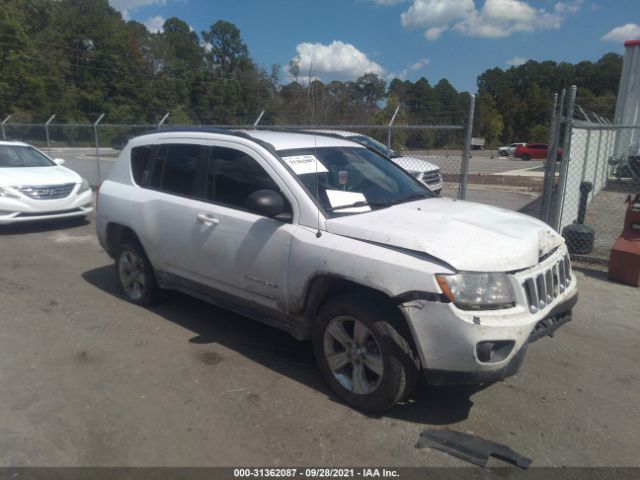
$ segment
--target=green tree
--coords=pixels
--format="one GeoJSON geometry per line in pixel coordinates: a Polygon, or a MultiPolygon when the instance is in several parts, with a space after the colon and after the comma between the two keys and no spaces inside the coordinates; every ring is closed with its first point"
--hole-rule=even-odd
{"type": "Polygon", "coordinates": [[[245,65],[249,58],[248,48],[241,38],[240,31],[234,24],[221,20],[211,26],[209,30],[202,32],[202,36],[205,42],[208,42],[212,46],[208,55],[214,71],[222,77],[228,78],[232,74],[245,65]]]}

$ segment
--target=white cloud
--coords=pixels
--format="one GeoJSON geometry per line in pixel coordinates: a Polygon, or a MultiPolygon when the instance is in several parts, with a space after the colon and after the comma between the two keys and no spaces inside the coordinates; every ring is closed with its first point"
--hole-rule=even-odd
{"type": "Polygon", "coordinates": [[[424,35],[427,39],[432,41],[435,40],[439,39],[442,35],[448,28],[445,26],[443,27],[432,27],[426,30],[426,31],[424,35]]]}
{"type": "Polygon", "coordinates": [[[166,20],[161,16],[154,16],[149,18],[143,23],[149,32],[154,33],[158,33],[163,31],[163,27],[166,20]]]}
{"type": "Polygon", "coordinates": [[[410,72],[414,72],[419,70],[425,67],[430,63],[430,59],[426,58],[422,58],[398,72],[390,72],[384,77],[388,81],[395,79],[405,80],[410,72]]]}
{"type": "Polygon", "coordinates": [[[552,10],[536,9],[524,0],[485,0],[481,8],[477,8],[475,0],[413,0],[412,6],[406,11],[401,14],[401,24],[405,27],[418,27],[425,28],[425,38],[432,41],[441,37],[445,31],[452,29],[462,35],[476,37],[496,38],[507,37],[518,32],[530,32],[560,28],[566,16],[577,12],[582,6],[583,0],[576,0],[555,3],[552,10]]]}
{"type": "Polygon", "coordinates": [[[513,58],[506,61],[505,62],[507,65],[512,66],[518,66],[523,64],[527,62],[529,59],[525,57],[515,56],[513,58]]]}
{"type": "Polygon", "coordinates": [[[115,9],[121,12],[124,18],[127,19],[129,18],[129,12],[133,11],[139,8],[154,5],[166,5],[167,0],[109,0],[109,4],[115,9]]]}
{"type": "Polygon", "coordinates": [[[374,73],[378,75],[383,75],[385,71],[383,67],[369,59],[365,54],[352,45],[337,40],[328,45],[324,45],[320,43],[301,43],[296,47],[297,53],[292,60],[298,62],[301,78],[307,78],[311,69],[312,75],[319,78],[328,77],[335,79],[354,79],[366,73],[374,73]]]}
{"type": "Polygon", "coordinates": [[[574,14],[578,12],[582,6],[584,0],[575,0],[571,2],[559,2],[554,5],[554,10],[561,14],[569,13],[570,14],[574,14]]]}
{"type": "Polygon", "coordinates": [[[606,41],[623,42],[627,40],[631,40],[640,39],[640,25],[631,23],[620,26],[613,29],[601,37],[601,41],[606,41]]]}
{"type": "Polygon", "coordinates": [[[405,12],[401,13],[401,24],[405,27],[420,27],[429,26],[442,27],[452,21],[464,18],[472,13],[475,9],[474,0],[414,0],[413,5],[405,12]]]}
{"type": "Polygon", "coordinates": [[[427,58],[422,58],[410,66],[410,69],[414,71],[422,69],[424,67],[430,63],[430,60],[427,58]]]}
{"type": "Polygon", "coordinates": [[[369,0],[379,5],[386,6],[390,6],[394,5],[408,1],[409,0],[369,0]]]}

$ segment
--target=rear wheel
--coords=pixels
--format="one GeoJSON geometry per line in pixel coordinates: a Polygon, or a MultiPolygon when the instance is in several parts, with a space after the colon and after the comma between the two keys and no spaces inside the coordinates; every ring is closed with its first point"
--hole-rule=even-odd
{"type": "Polygon", "coordinates": [[[315,355],[324,378],[335,393],[348,403],[359,409],[372,412],[381,412],[391,407],[403,398],[410,394],[418,379],[418,370],[413,352],[407,340],[398,331],[394,325],[395,312],[383,305],[375,302],[361,302],[355,296],[345,295],[333,299],[321,308],[314,326],[313,338],[315,355]]]}
{"type": "Polygon", "coordinates": [[[144,252],[141,246],[135,243],[125,243],[120,245],[115,261],[118,282],[121,289],[127,299],[132,303],[143,306],[150,306],[158,302],[161,297],[161,291],[157,284],[153,269],[144,252]]]}

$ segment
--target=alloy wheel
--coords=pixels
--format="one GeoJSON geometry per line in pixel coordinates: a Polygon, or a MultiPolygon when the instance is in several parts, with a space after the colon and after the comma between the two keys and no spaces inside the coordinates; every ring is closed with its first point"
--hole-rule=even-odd
{"type": "Polygon", "coordinates": [[[324,353],[327,365],[338,382],[347,390],[358,395],[367,395],[378,389],[384,373],[384,365],[382,351],[374,335],[364,323],[355,318],[348,316],[342,316],[332,319],[328,324],[324,333],[324,353]]]}

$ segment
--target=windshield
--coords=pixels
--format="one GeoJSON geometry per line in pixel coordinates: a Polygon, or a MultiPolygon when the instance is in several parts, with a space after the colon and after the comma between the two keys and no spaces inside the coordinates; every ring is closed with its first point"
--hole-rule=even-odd
{"type": "Polygon", "coordinates": [[[34,148],[29,146],[5,145],[0,145],[0,168],[25,167],[40,167],[55,166],[54,162],[34,148]]]}
{"type": "Polygon", "coordinates": [[[422,183],[416,180],[392,162],[370,150],[356,147],[322,147],[279,151],[279,155],[288,164],[323,210],[327,216],[332,216],[364,212],[387,207],[395,204],[434,196],[422,183]]]}
{"type": "Polygon", "coordinates": [[[389,154],[387,156],[387,146],[376,140],[370,137],[362,135],[358,135],[349,138],[349,139],[359,143],[375,150],[381,154],[389,157],[390,158],[398,158],[402,156],[391,150],[389,150],[389,154]]]}

